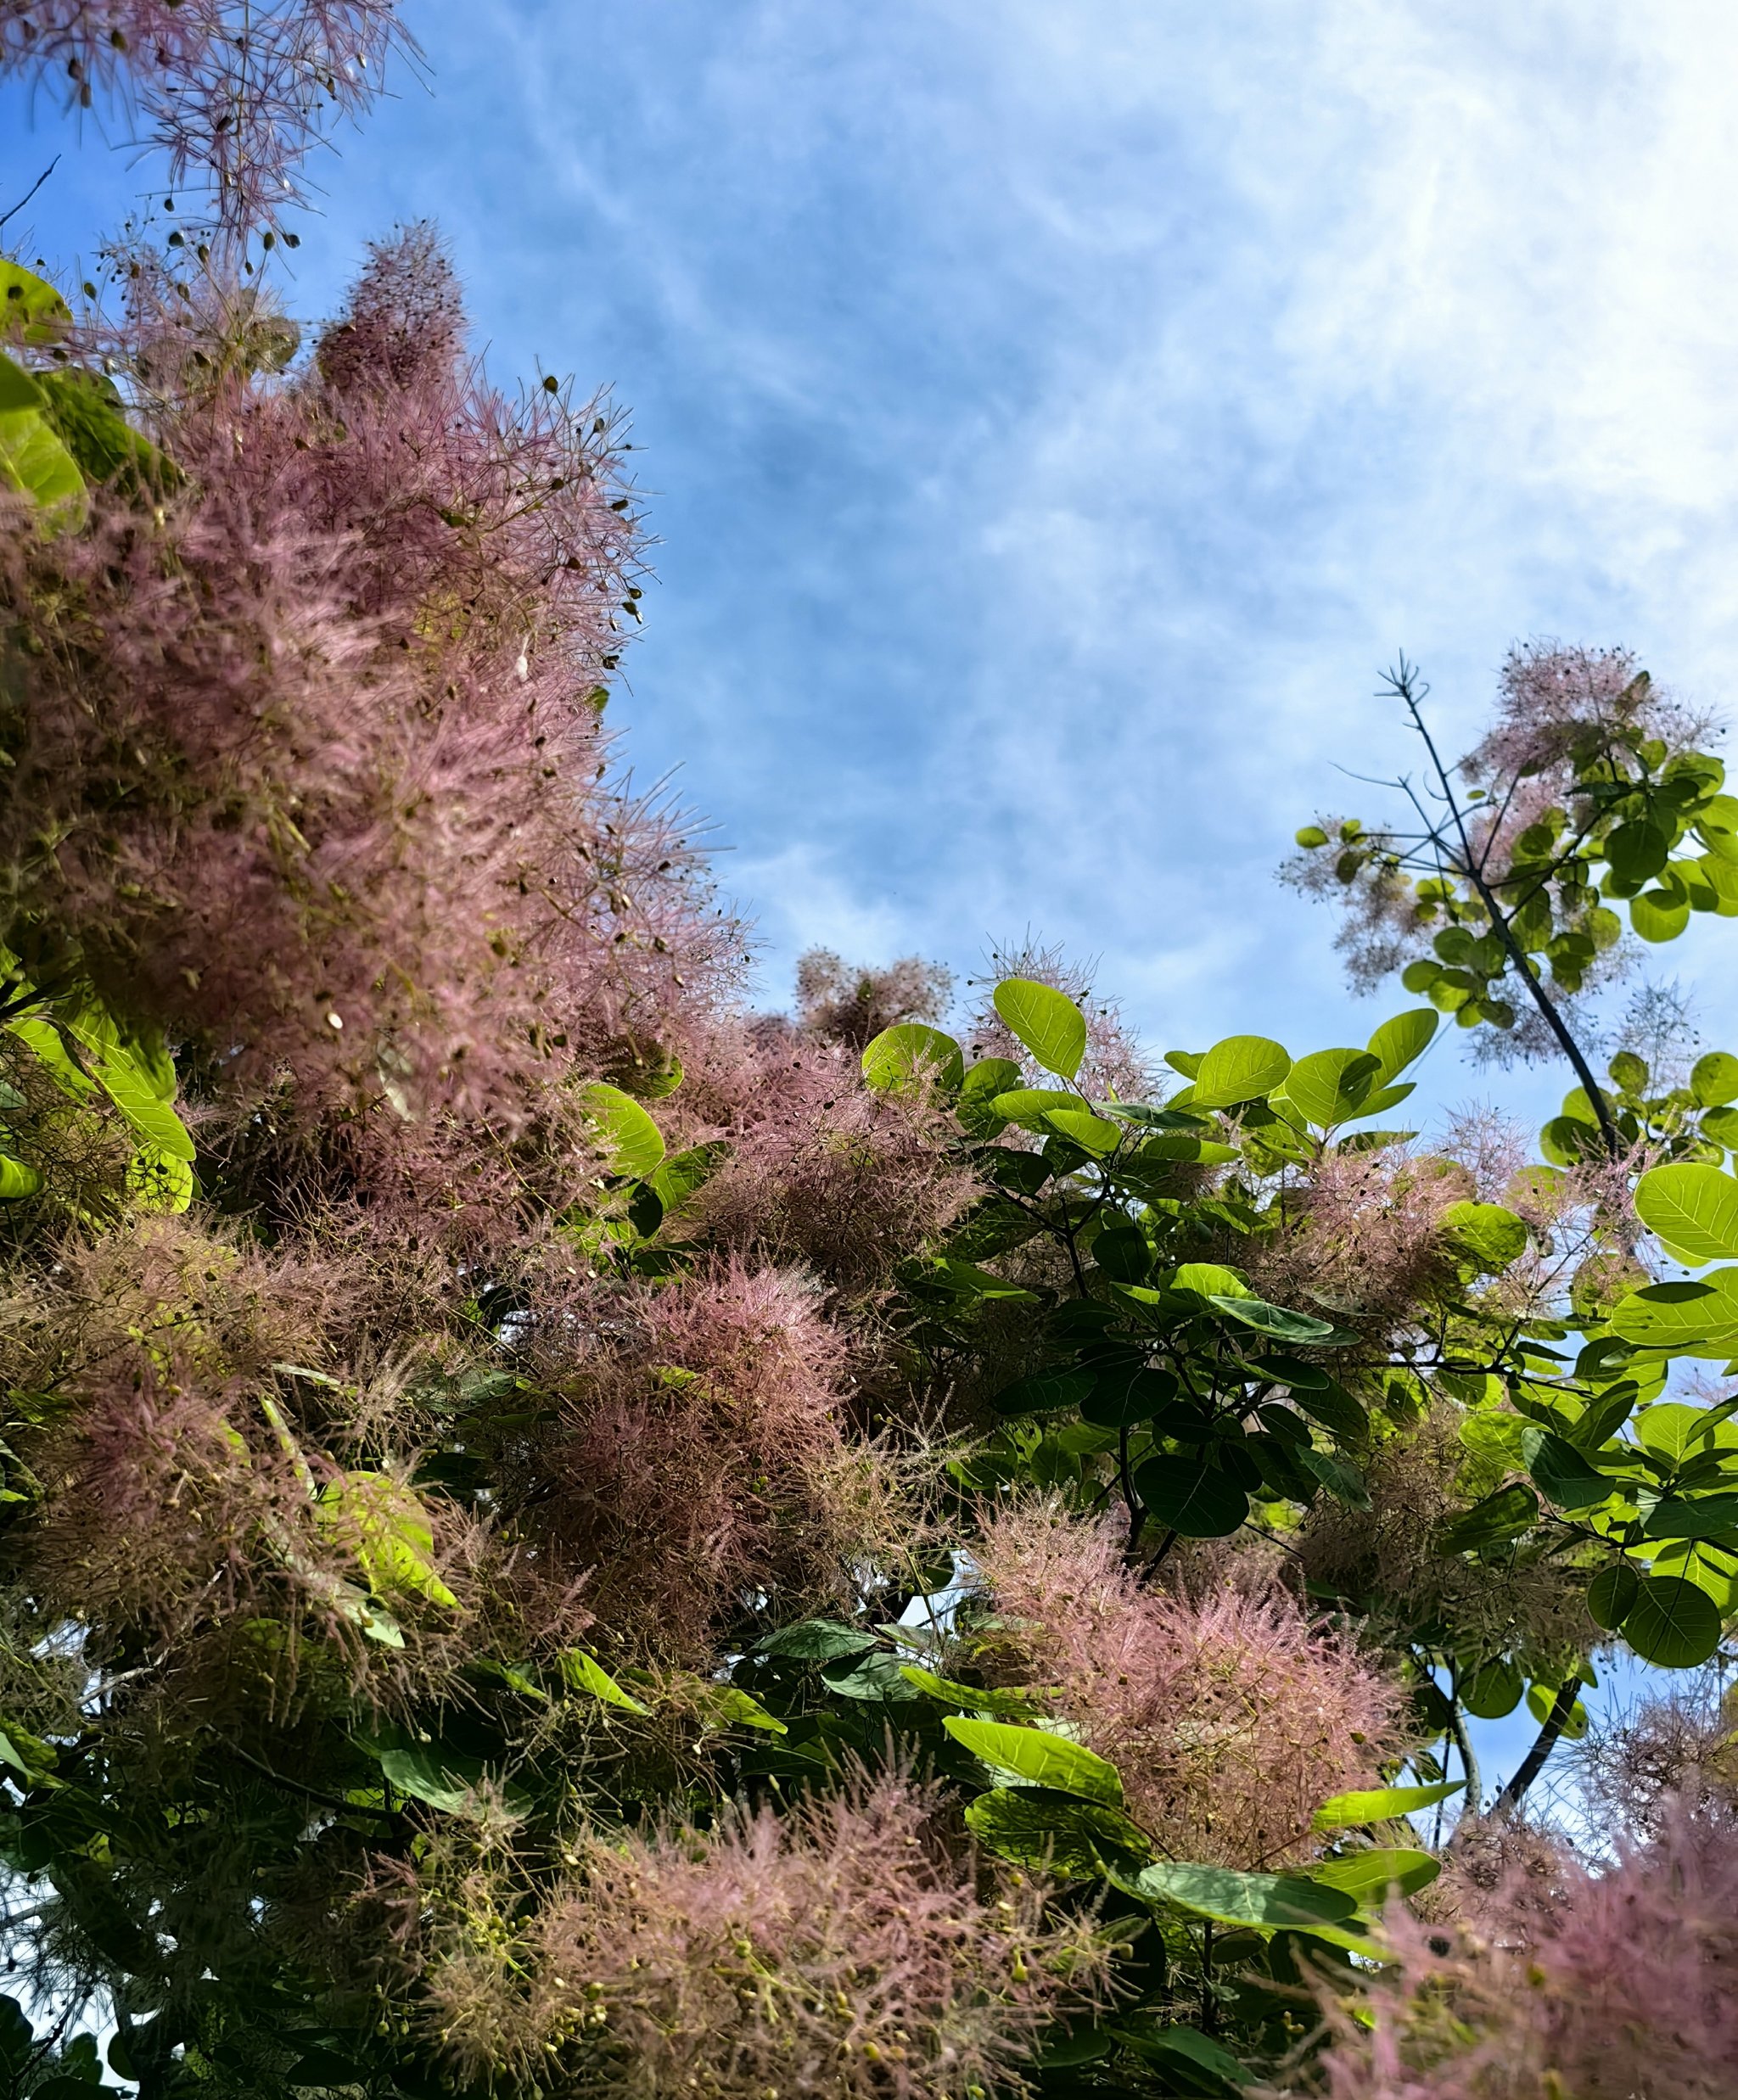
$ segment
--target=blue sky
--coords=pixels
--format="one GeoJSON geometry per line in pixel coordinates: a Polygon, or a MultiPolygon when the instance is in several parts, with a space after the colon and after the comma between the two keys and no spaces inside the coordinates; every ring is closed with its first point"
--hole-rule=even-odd
{"type": "MultiPolygon", "coordinates": [[[[684,794],[715,820],[724,883],[760,926],[764,996],[782,999],[795,954],[818,941],[872,963],[914,949],[969,972],[989,939],[1034,932],[1100,961],[1100,983],[1161,1049],[1259,1029],[1301,1049],[1365,1035],[1383,1008],[1347,1020],[1327,918],[1270,880],[1296,824],[1352,798],[1334,763],[1382,773],[1411,761],[1373,675],[1403,644],[1432,676],[1449,743],[1468,742],[1513,637],[1625,641],[1690,699],[1724,706],[1738,618],[1738,15],[1716,0],[1536,0],[1525,8],[1470,0],[410,0],[434,92],[412,81],[317,171],[328,194],[297,256],[302,310],[329,311],[368,235],[431,213],[451,237],[493,366],[611,384],[632,410],[659,572],[619,714],[642,777],[680,765],[684,794]]],[[[152,179],[90,129],[31,210],[32,249],[65,265],[152,179]]],[[[1700,922],[1668,961],[1698,988],[1713,1036],[1738,1016],[1724,927],[1700,922]]],[[[0,100],[5,202],[71,134],[14,93],[0,100]]],[[[1535,1106],[1557,1086],[1456,1072],[1449,1053],[1432,1060],[1435,1100],[1510,1092],[1535,1106]]]]}
{"type": "MultiPolygon", "coordinates": [[[[970,970],[989,938],[1032,931],[1101,961],[1101,983],[1163,1048],[1256,1028],[1303,1048],[1367,1033],[1381,1010],[1346,1021],[1327,916],[1279,890],[1270,874],[1298,821],[1352,797],[1333,764],[1383,772],[1410,759],[1373,675],[1402,643],[1431,674],[1452,742],[1477,720],[1506,645],[1518,635],[1626,641],[1695,699],[1721,703],[1738,607],[1733,385],[1738,18],[1711,3],[1436,6],[1411,0],[1242,0],[1208,10],[1145,0],[411,0],[434,91],[412,81],[320,168],[328,214],[305,227],[299,299],[328,309],[368,233],[431,211],[451,234],[492,363],[611,383],[631,408],[660,548],[621,717],[642,774],[680,764],[684,793],[715,820],[725,882],[761,927],[765,996],[782,997],[794,953],[817,940],[872,962],[915,949],[970,970]]],[[[147,178],[87,137],[35,210],[36,245],[61,260],[124,211],[147,178]]],[[[8,178],[68,139],[49,112],[8,128],[8,178]]],[[[1687,941],[1670,956],[1724,1012],[1725,970],[1701,971],[1687,941]]],[[[1435,1091],[1492,1092],[1442,1059],[1435,1091]]]]}

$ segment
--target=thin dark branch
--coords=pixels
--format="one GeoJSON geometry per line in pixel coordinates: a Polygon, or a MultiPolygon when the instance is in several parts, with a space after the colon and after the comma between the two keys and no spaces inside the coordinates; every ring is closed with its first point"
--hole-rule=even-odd
{"type": "Polygon", "coordinates": [[[1517,1812],[1571,1720],[1581,1688],[1579,1678],[1572,1677],[1559,1688],[1550,1710],[1527,1756],[1493,1803],[1493,1814],[1511,1815],[1517,1812]]]}
{"type": "Polygon", "coordinates": [[[1423,742],[1461,842],[1461,870],[1475,888],[1509,957],[1577,1075],[1596,1118],[1610,1158],[1620,1160],[1625,1151],[1601,1089],[1580,1048],[1533,969],[1531,960],[1513,933],[1508,918],[1477,865],[1458,800],[1454,797],[1450,778],[1424,719],[1420,703],[1427,687],[1415,690],[1416,673],[1402,656],[1398,672],[1389,675],[1393,691],[1404,701],[1415,728],[1423,742]]]}
{"type": "Polygon", "coordinates": [[[61,156],[58,154],[18,203],[0,215],[0,227],[28,204],[53,173],[61,156]]]}

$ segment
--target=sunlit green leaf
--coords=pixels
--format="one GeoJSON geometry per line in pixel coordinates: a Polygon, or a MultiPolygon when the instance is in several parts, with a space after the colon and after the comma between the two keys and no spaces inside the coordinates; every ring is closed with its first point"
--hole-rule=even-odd
{"type": "Polygon", "coordinates": [[[1003,1022],[1043,1068],[1070,1080],[1077,1075],[1085,1051],[1087,1030],[1085,1016],[1074,1002],[1048,984],[1017,977],[1003,980],[995,989],[992,1001],[1003,1022]]]}
{"type": "Polygon", "coordinates": [[[942,1722],[948,1733],[989,1766],[1031,1784],[1119,1808],[1123,1802],[1122,1783],[1116,1767],[1078,1743],[1046,1730],[949,1716],[942,1722]]]}

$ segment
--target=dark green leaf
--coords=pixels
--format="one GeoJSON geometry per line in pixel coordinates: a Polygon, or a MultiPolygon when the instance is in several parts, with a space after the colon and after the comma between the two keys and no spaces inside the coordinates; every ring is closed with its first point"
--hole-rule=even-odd
{"type": "Polygon", "coordinates": [[[1030,1788],[996,1789],[978,1797],[967,1808],[965,1820],[979,1844],[997,1856],[1032,1870],[1071,1878],[1102,1875],[1107,1856],[1133,1869],[1152,1857],[1152,1844],[1138,1825],[1113,1806],[1030,1788]]]}
{"type": "Polygon", "coordinates": [[[1500,1543],[1520,1536],[1537,1521],[1538,1501],[1532,1489],[1518,1482],[1500,1489],[1441,1528],[1438,1534],[1436,1550],[1446,1556],[1500,1543]]]}
{"type": "Polygon", "coordinates": [[[782,1629],[757,1642],[754,1652],[762,1655],[820,1662],[858,1654],[877,1645],[876,1635],[827,1619],[810,1619],[782,1629]]]}
{"type": "Polygon", "coordinates": [[[1523,1432],[1522,1448],[1530,1475],[1545,1497],[1561,1509],[1577,1510],[1592,1508],[1607,1500],[1618,1485],[1595,1468],[1575,1446],[1556,1433],[1532,1427],[1523,1432]]]}
{"type": "Polygon", "coordinates": [[[1587,1593],[1588,1611],[1597,1625],[1608,1631],[1619,1629],[1640,1593],[1640,1576],[1628,1562],[1618,1561],[1602,1569],[1590,1580],[1587,1593]]]}
{"type": "Polygon", "coordinates": [[[1225,1473],[1198,1459],[1163,1453],[1143,1463],[1135,1476],[1135,1491],[1155,1520],[1185,1537],[1208,1538],[1228,1536],[1242,1526],[1248,1515],[1248,1495],[1225,1473]]]}
{"type": "Polygon", "coordinates": [[[1693,1668],[1708,1660],[1718,1647],[1721,1632],[1720,1614],[1712,1598],[1700,1587],[1682,1576],[1652,1576],[1640,1581],[1635,1599],[1623,1620],[1623,1637],[1641,1660],[1665,1668],[1693,1668]]]}
{"type": "Polygon", "coordinates": [[[1090,1371],[1070,1370],[1035,1374],[1015,1381],[996,1395],[992,1405],[1003,1415],[1017,1415],[1048,1412],[1063,1408],[1078,1408],[1093,1390],[1095,1380],[1090,1371]]]}

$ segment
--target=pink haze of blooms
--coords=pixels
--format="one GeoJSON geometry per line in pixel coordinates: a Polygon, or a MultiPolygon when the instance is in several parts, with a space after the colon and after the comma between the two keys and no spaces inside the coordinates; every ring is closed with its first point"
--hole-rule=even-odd
{"type": "Polygon", "coordinates": [[[1730,2100],[1738,2073],[1738,1836],[1729,1822],[1679,1811],[1655,1840],[1601,1873],[1565,1857],[1545,1902],[1533,1877],[1511,1874],[1488,1901],[1478,1918],[1450,1940],[1400,1912],[1388,1924],[1399,1967],[1374,1991],[1375,2024],[1367,2030],[1330,2003],[1340,2035],[1325,2065],[1332,2100],[1730,2100]]]}

